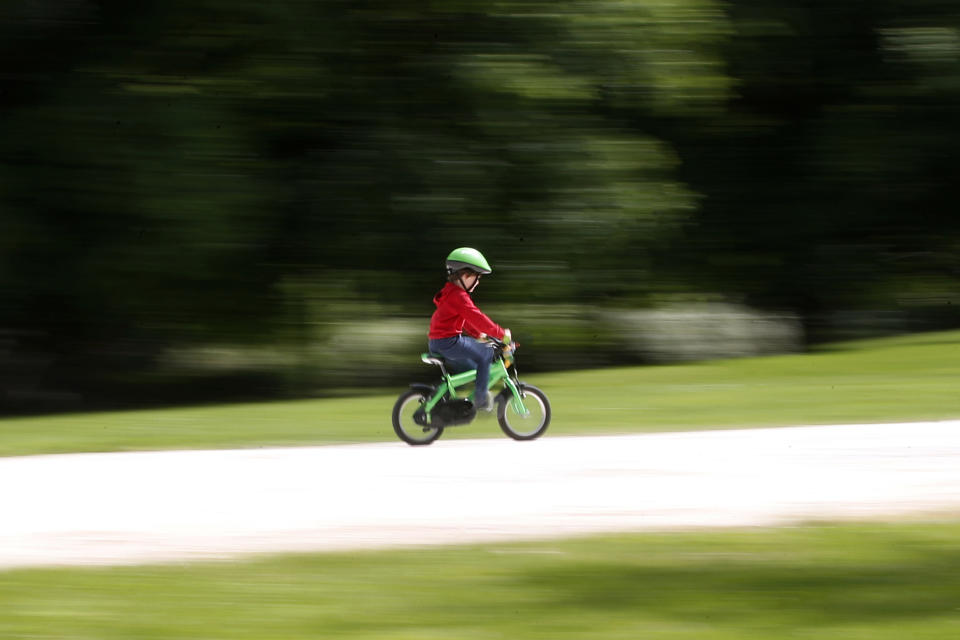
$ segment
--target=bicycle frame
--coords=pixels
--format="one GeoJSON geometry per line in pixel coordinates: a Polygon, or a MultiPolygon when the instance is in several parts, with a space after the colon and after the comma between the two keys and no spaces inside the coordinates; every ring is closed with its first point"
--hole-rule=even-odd
{"type": "MultiPolygon", "coordinates": [[[[449,374],[445,366],[441,368],[443,381],[435,390],[422,408],[428,416],[435,406],[447,395],[452,399],[457,399],[457,389],[475,383],[477,373],[476,369],[456,374],[449,374]]],[[[504,388],[501,394],[509,391],[510,401],[514,410],[521,415],[529,415],[529,410],[524,406],[520,388],[520,384],[511,377],[502,357],[497,357],[491,365],[488,389],[492,389],[498,382],[503,382],[504,388]]],[[[429,362],[430,354],[425,353],[421,356],[425,362],[429,362]]],[[[472,398],[473,391],[466,396],[472,398]]]]}

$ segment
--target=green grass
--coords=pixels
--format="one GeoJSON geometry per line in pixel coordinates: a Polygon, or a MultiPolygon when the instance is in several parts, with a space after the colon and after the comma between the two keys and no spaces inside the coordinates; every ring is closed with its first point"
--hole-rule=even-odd
{"type": "MultiPolygon", "coordinates": [[[[743,427],[960,418],[960,397],[955,388],[960,375],[960,332],[941,332],[836,345],[810,354],[731,360],[673,366],[639,367],[522,376],[548,393],[555,413],[549,434],[587,434],[743,427]]],[[[389,417],[396,394],[381,396],[8,419],[0,422],[0,456],[62,452],[298,445],[395,440],[389,417]]],[[[446,431],[443,437],[503,437],[491,416],[484,416],[472,425],[446,431]]],[[[423,380],[429,380],[430,370],[425,366],[423,380]]]]}
{"type": "Polygon", "coordinates": [[[960,418],[960,394],[955,393],[955,381],[960,373],[960,332],[943,332],[841,344],[809,354],[727,360],[676,366],[602,370],[574,376],[545,376],[542,380],[560,417],[556,431],[578,432],[593,426],[605,431],[639,431],[895,421],[960,418]]]}
{"type": "Polygon", "coordinates": [[[706,640],[806,637],[822,639],[918,640],[960,637],[960,523],[872,524],[758,530],[610,536],[524,544],[434,548],[402,551],[280,556],[231,563],[123,568],[24,570],[0,573],[0,637],[70,640],[249,639],[292,640],[320,638],[395,640],[514,638],[560,640],[564,638],[706,640]]]}

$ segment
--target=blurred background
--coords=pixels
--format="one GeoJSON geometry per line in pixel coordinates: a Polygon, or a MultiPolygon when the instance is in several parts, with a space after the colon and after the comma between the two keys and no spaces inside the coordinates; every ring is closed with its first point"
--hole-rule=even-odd
{"type": "Polygon", "coordinates": [[[143,404],[312,396],[398,384],[433,373],[418,361],[447,252],[464,244],[481,249],[495,269],[475,293],[476,303],[522,342],[521,371],[667,362],[797,351],[823,341],[960,326],[960,216],[956,215],[960,153],[960,4],[943,0],[273,0],[4,0],[0,5],[0,412],[72,410],[143,404]]]}

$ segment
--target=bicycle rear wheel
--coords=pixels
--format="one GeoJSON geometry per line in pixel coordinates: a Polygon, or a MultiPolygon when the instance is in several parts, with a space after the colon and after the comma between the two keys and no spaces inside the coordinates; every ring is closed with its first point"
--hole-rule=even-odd
{"type": "Polygon", "coordinates": [[[400,395],[394,406],[392,414],[392,421],[395,433],[402,440],[411,445],[428,445],[440,437],[443,431],[443,427],[426,427],[416,423],[413,415],[429,398],[426,392],[412,389],[400,395]]]}

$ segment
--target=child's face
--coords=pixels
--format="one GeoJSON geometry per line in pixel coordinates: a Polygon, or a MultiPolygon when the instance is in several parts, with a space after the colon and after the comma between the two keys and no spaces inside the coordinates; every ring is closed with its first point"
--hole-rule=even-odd
{"type": "Polygon", "coordinates": [[[461,279],[464,286],[465,290],[471,291],[477,283],[480,278],[480,275],[473,272],[468,271],[463,275],[461,279]]]}

